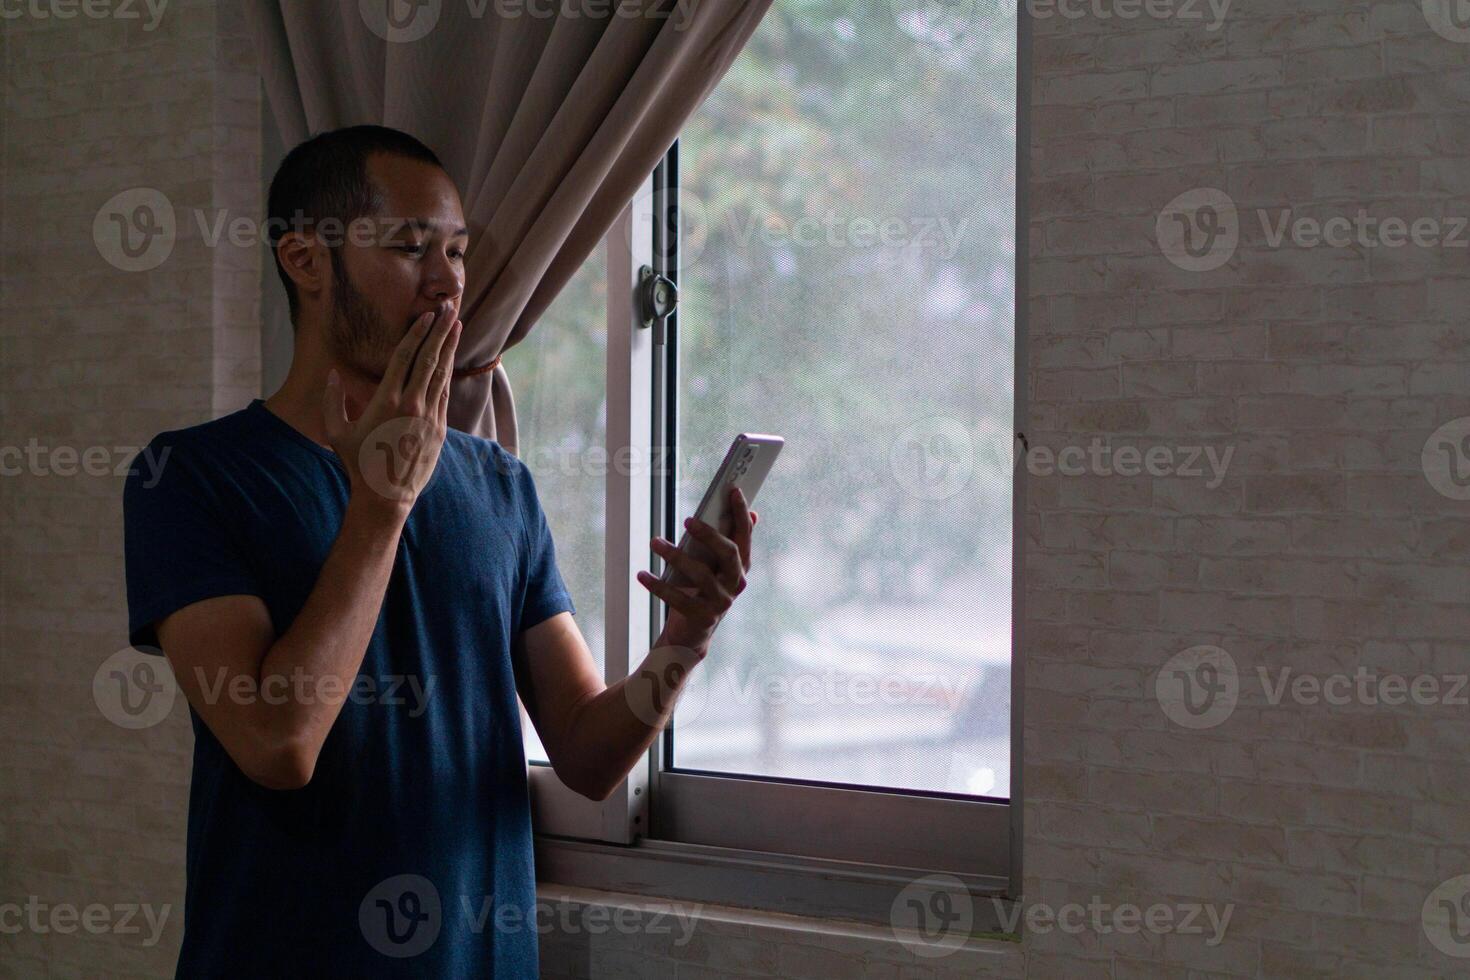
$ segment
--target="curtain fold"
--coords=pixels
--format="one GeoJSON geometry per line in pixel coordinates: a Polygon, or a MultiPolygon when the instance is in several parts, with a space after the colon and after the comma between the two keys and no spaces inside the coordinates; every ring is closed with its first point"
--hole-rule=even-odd
{"type": "Polygon", "coordinates": [[[522,341],[594,249],[756,30],[772,0],[630,0],[601,4],[577,0],[511,5],[517,15],[502,15],[495,0],[246,0],[269,102],[288,148],[322,131],[365,122],[391,126],[419,137],[437,153],[461,192],[472,237],[461,317],[464,325],[449,408],[449,424],[518,451],[514,396],[500,354],[522,341]]]}

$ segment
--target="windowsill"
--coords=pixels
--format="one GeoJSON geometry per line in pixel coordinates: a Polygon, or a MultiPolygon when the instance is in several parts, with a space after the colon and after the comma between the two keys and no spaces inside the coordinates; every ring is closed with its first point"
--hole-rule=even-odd
{"type": "Polygon", "coordinates": [[[908,931],[900,937],[893,924],[893,914],[915,881],[935,872],[806,859],[722,848],[645,841],[630,847],[537,835],[536,840],[537,892],[550,901],[567,901],[668,913],[728,927],[771,932],[773,941],[800,942],[802,936],[834,940],[910,962],[942,963],[944,971],[961,964],[991,971],[1002,965],[997,959],[1019,951],[1018,937],[1005,931],[1001,924],[1013,906],[1002,879],[969,876],[959,879],[972,898],[972,923],[963,937],[956,933],[926,940],[908,931]]]}
{"type": "Polygon", "coordinates": [[[538,881],[537,894],[539,902],[637,911],[641,916],[671,915],[675,910],[704,927],[717,927],[716,932],[776,943],[800,943],[806,940],[818,940],[825,946],[850,946],[856,951],[876,952],[900,961],[926,963],[960,975],[989,976],[1003,974],[1008,962],[1021,956],[1019,938],[996,934],[973,935],[961,945],[943,949],[925,945],[911,933],[900,939],[892,928],[851,920],[816,917],[705,903],[673,902],[644,895],[538,881]],[[913,945],[926,949],[924,954],[913,952],[913,945]]]}

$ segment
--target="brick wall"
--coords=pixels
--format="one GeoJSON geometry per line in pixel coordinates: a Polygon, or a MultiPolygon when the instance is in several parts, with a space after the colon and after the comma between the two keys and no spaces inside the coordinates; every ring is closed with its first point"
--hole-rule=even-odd
{"type": "Polygon", "coordinates": [[[0,932],[0,976],[172,976],[182,920],[183,836],[192,738],[186,712],[146,731],[124,731],[101,716],[92,694],[93,676],[126,641],[119,468],[154,432],[211,418],[239,407],[259,391],[259,256],[253,249],[206,245],[193,213],[254,214],[259,206],[259,82],[237,4],[172,1],[155,23],[143,4],[111,5],[116,13],[139,12],[143,17],[4,18],[3,178],[0,183],[0,447],[37,447],[19,474],[0,477],[0,883],[0,902],[36,905],[46,927],[56,906],[106,906],[90,923],[56,922],[69,933],[0,932]],[[177,239],[163,264],[143,275],[116,266],[105,223],[98,246],[93,224],[102,210],[132,216],[134,206],[157,198],[136,196],[109,210],[114,195],[142,186],[158,193],[175,209],[177,239]],[[172,906],[158,941],[151,944],[143,907],[172,906]],[[125,923],[125,905],[139,906],[125,923]]]}
{"type": "Polygon", "coordinates": [[[1186,935],[1027,935],[1030,976],[1436,976],[1468,967],[1433,948],[1420,911],[1437,884],[1468,871],[1464,705],[1372,703],[1375,680],[1391,674],[1431,682],[1466,669],[1470,582],[1465,565],[1467,503],[1437,492],[1421,456],[1431,432],[1470,413],[1470,248],[1461,218],[1470,214],[1470,47],[1437,34],[1417,2],[1237,0],[1219,29],[1181,20],[1037,20],[1031,186],[1031,423],[1036,443],[1085,446],[1098,434],[1117,446],[1234,449],[1222,480],[1165,472],[1033,479],[1028,528],[1027,863],[1029,900],[1233,903],[1226,939],[1212,948],[1186,935]],[[1157,678],[1182,666],[1191,678],[1202,656],[1239,675],[1211,717],[1163,712],[1157,678]],[[1400,244],[1389,218],[1438,224],[1443,245],[1400,244]],[[1349,217],[1348,245],[1314,244],[1311,223],[1349,217]],[[1227,222],[1208,250],[1206,199],[1227,222]],[[1182,217],[1200,257],[1172,250],[1182,217]],[[1276,697],[1285,669],[1310,679],[1276,697]]]}
{"type": "MultiPolygon", "coordinates": [[[[1470,412],[1470,269],[1455,218],[1470,215],[1470,49],[1451,24],[1436,32],[1415,0],[1235,0],[1218,26],[1208,4],[1190,4],[1203,19],[1151,16],[1126,0],[1092,0],[1075,19],[1036,4],[1030,187],[1030,443],[1054,451],[1108,446],[1106,461],[1030,479],[1026,592],[1026,900],[1034,908],[1160,906],[1178,919],[1196,906],[1231,915],[1220,943],[1182,928],[1026,930],[1021,945],[999,944],[992,961],[917,958],[880,940],[713,918],[686,948],[649,935],[544,938],[549,972],[590,976],[942,978],[969,975],[1089,978],[1352,976],[1425,978],[1465,972],[1467,962],[1435,949],[1452,931],[1422,910],[1433,892],[1458,903],[1455,877],[1470,873],[1466,708],[1447,696],[1467,661],[1467,504],[1440,460],[1470,412]],[[1383,705],[1388,675],[1442,686],[1423,703],[1383,705]],[[1393,218],[1449,243],[1389,246],[1393,218]],[[1312,223],[1348,218],[1348,244],[1315,245],[1312,223]]],[[[235,408],[258,388],[258,257],[205,247],[186,229],[169,263],[146,277],[104,263],[88,231],[99,208],[116,192],[147,183],[183,208],[259,207],[258,114],[247,46],[230,11],[206,2],[173,7],[156,33],[121,23],[5,21],[0,445],[121,445],[235,408]]],[[[189,733],[182,714],[140,735],[99,719],[89,685],[123,629],[119,479],[26,475],[0,480],[0,709],[0,899],[176,905],[158,947],[124,935],[0,935],[0,976],[170,973],[178,935],[189,733]]]]}

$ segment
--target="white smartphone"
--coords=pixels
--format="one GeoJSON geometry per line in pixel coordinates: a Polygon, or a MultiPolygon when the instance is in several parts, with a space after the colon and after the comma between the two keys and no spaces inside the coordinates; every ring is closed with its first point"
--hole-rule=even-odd
{"type": "MultiPolygon", "coordinates": [[[[743,433],[736,436],[709,486],[694,516],[717,530],[721,529],[721,522],[730,509],[729,496],[731,486],[739,486],[748,507],[752,503],[784,444],[784,439],[778,436],[752,433],[743,433]]],[[[690,534],[686,527],[678,543],[680,550],[702,561],[714,557],[708,548],[690,534]]],[[[671,563],[666,562],[660,580],[673,585],[692,585],[693,581],[671,563]]]]}

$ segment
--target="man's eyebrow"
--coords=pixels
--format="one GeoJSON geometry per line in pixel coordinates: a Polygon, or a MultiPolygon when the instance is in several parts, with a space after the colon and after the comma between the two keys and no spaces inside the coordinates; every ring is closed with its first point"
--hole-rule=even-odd
{"type": "MultiPolygon", "coordinates": [[[[423,230],[436,231],[447,226],[442,223],[431,220],[416,218],[399,218],[392,225],[393,234],[408,230],[418,231],[423,230]]],[[[461,226],[448,233],[448,238],[468,237],[469,231],[467,227],[461,226]]]]}

